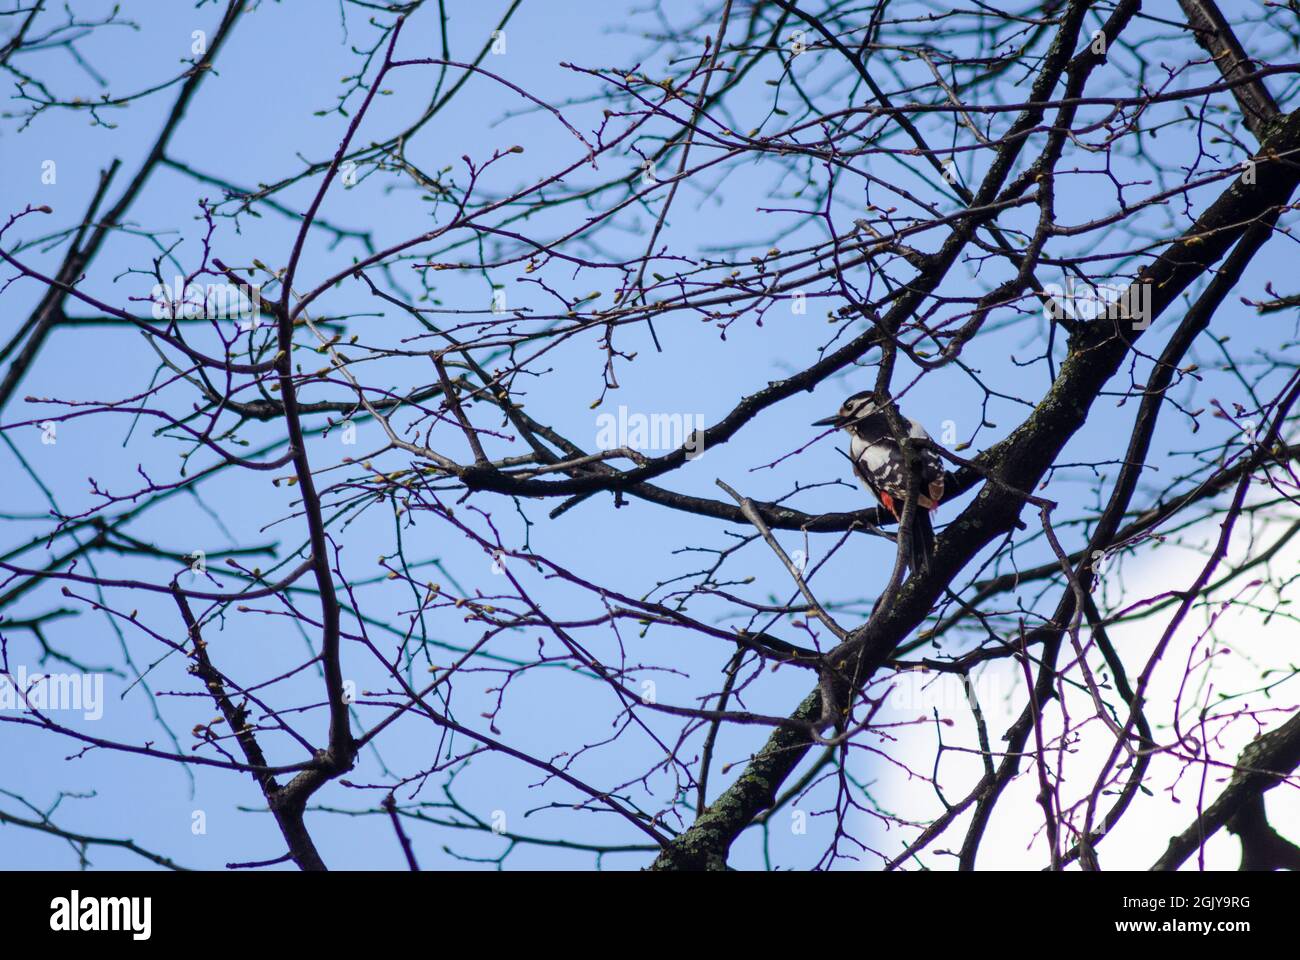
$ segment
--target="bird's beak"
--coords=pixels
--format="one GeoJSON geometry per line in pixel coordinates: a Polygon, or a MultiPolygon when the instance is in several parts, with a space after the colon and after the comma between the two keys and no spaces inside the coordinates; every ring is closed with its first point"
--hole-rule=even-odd
{"type": "Polygon", "coordinates": [[[833,426],[838,427],[842,426],[847,422],[847,418],[837,414],[836,415],[814,422],[810,425],[817,426],[833,426]]]}

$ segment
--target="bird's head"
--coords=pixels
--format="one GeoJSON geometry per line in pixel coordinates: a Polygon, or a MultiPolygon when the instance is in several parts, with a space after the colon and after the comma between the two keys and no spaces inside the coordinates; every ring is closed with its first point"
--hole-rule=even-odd
{"type": "Polygon", "coordinates": [[[885,408],[889,401],[873,391],[863,391],[846,398],[836,415],[814,422],[813,426],[832,426],[838,428],[847,428],[885,408]]]}

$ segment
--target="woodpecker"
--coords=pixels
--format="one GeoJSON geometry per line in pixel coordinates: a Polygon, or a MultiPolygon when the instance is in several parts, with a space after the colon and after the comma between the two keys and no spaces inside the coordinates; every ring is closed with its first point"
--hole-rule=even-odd
{"type": "MultiPolygon", "coordinates": [[[[891,409],[901,417],[897,404],[888,398],[871,391],[855,393],[846,399],[836,415],[817,421],[812,425],[842,428],[850,435],[849,457],[857,478],[897,520],[901,519],[907,496],[907,465],[905,455],[890,427],[886,410],[891,409]]],[[[933,553],[934,535],[929,513],[938,507],[944,492],[944,473],[941,460],[927,432],[917,421],[902,417],[909,428],[909,438],[928,441],[930,445],[914,447],[919,468],[917,503],[912,514],[910,567],[915,572],[924,569],[933,553]]]]}

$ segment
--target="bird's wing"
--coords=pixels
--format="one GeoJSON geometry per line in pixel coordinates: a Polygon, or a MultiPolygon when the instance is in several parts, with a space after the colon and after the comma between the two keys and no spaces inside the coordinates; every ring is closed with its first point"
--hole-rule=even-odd
{"type": "Polygon", "coordinates": [[[864,485],[879,498],[882,491],[900,497],[903,491],[904,465],[899,447],[887,435],[875,441],[854,436],[851,446],[851,456],[855,472],[864,485]]]}
{"type": "MultiPolygon", "coordinates": [[[[926,488],[930,499],[937,504],[942,498],[944,490],[944,471],[942,458],[933,447],[925,447],[920,452],[922,468],[922,481],[926,488]]],[[[928,440],[932,445],[934,442],[922,425],[914,420],[909,420],[910,429],[909,433],[912,438],[928,440]]]]}
{"type": "MultiPolygon", "coordinates": [[[[882,413],[865,418],[858,425],[858,430],[851,436],[850,457],[859,480],[880,500],[882,491],[897,500],[905,499],[907,471],[901,448],[890,432],[886,417],[882,413]]],[[[931,446],[920,449],[922,500],[929,500],[922,506],[933,507],[943,498],[944,474],[941,458],[931,446]]],[[[917,421],[909,419],[909,436],[933,442],[926,431],[917,421]]]]}

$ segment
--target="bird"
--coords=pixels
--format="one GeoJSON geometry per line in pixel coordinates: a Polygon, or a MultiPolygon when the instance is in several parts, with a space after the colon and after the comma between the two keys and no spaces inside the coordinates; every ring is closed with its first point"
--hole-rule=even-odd
{"type": "Polygon", "coordinates": [[[915,574],[925,570],[934,552],[934,534],[930,516],[943,499],[945,479],[942,461],[933,442],[920,422],[902,416],[897,403],[885,395],[872,391],[862,391],[847,398],[834,416],[813,422],[812,426],[829,426],[845,430],[850,436],[849,458],[857,478],[896,520],[901,520],[907,497],[907,465],[904,453],[890,426],[887,410],[892,409],[908,426],[908,437],[925,442],[913,446],[919,468],[916,506],[912,512],[909,565],[915,574]]]}

